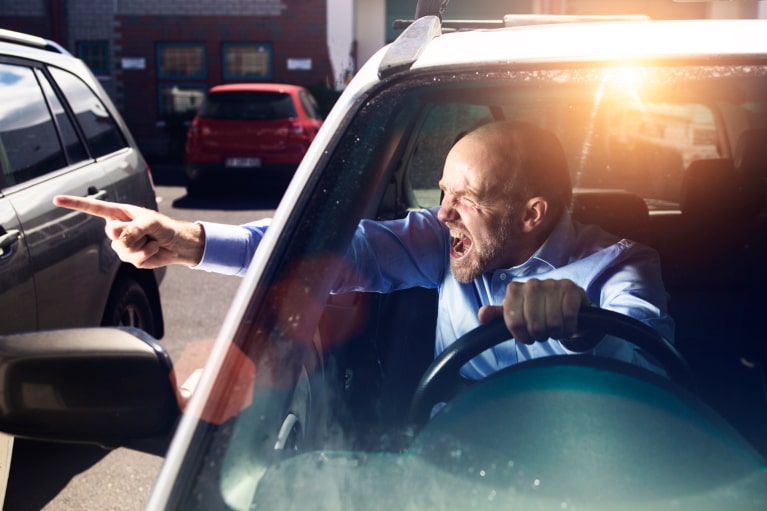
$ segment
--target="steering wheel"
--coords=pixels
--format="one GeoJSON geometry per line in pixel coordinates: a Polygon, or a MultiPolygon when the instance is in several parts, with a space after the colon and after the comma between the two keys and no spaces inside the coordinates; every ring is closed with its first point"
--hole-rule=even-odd
{"type": "MultiPolygon", "coordinates": [[[[680,352],[666,339],[654,329],[634,318],[616,312],[589,306],[581,310],[578,317],[578,334],[571,339],[559,341],[569,350],[581,353],[592,350],[606,335],[615,336],[638,347],[659,362],[673,381],[690,389],[695,388],[692,372],[680,352]]],[[[490,324],[480,326],[462,336],[446,348],[431,364],[426,370],[418,384],[411,402],[410,419],[413,424],[425,424],[435,404],[449,401],[467,386],[467,381],[460,376],[459,371],[463,365],[484,351],[510,339],[510,333],[501,317],[490,324]]]]}

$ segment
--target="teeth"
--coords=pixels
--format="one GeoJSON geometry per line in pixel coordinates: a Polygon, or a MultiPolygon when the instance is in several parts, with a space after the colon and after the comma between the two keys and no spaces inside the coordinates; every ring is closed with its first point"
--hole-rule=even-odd
{"type": "Polygon", "coordinates": [[[453,253],[459,256],[463,256],[465,252],[465,246],[464,242],[466,238],[460,235],[452,236],[452,249],[453,253]]]}

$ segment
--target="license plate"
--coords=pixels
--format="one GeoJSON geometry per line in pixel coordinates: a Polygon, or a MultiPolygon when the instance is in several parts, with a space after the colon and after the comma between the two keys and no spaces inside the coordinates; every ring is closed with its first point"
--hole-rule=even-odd
{"type": "Polygon", "coordinates": [[[226,167],[245,168],[252,167],[261,167],[261,158],[227,158],[225,163],[226,167]]]}

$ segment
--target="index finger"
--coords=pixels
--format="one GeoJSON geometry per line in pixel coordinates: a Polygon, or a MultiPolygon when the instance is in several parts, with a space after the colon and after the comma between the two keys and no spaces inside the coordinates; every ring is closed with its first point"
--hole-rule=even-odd
{"type": "Polygon", "coordinates": [[[54,205],[100,217],[109,220],[118,220],[127,222],[133,219],[127,208],[120,204],[89,198],[66,195],[58,195],[53,198],[54,205]]]}

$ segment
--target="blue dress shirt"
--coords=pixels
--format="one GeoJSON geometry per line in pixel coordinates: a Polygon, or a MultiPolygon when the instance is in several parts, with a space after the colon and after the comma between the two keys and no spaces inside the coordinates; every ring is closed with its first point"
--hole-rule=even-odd
{"type": "MultiPolygon", "coordinates": [[[[477,314],[482,305],[501,305],[509,282],[531,279],[570,279],[585,290],[590,300],[601,307],[631,316],[653,327],[669,340],[673,340],[674,323],[667,313],[667,294],[662,283],[658,253],[647,246],[611,235],[598,227],[574,222],[568,213],[563,214],[549,238],[528,261],[515,267],[488,272],[467,284],[460,283],[451,275],[449,255],[450,239],[448,228],[437,219],[437,208],[410,213],[406,218],[388,221],[363,220],[358,227],[347,255],[352,270],[342,272],[334,286],[334,292],[363,291],[385,293],[412,287],[438,288],[439,296],[435,353],[439,353],[449,344],[479,325],[477,314]]],[[[241,226],[203,223],[206,235],[206,246],[202,261],[196,268],[236,275],[243,275],[268,224],[267,220],[241,226]]],[[[549,355],[571,353],[555,340],[525,345],[511,339],[483,353],[464,366],[461,372],[467,378],[479,379],[516,362],[549,355]]],[[[628,343],[607,337],[593,350],[593,354],[626,361],[663,373],[643,353],[628,343]]]]}

